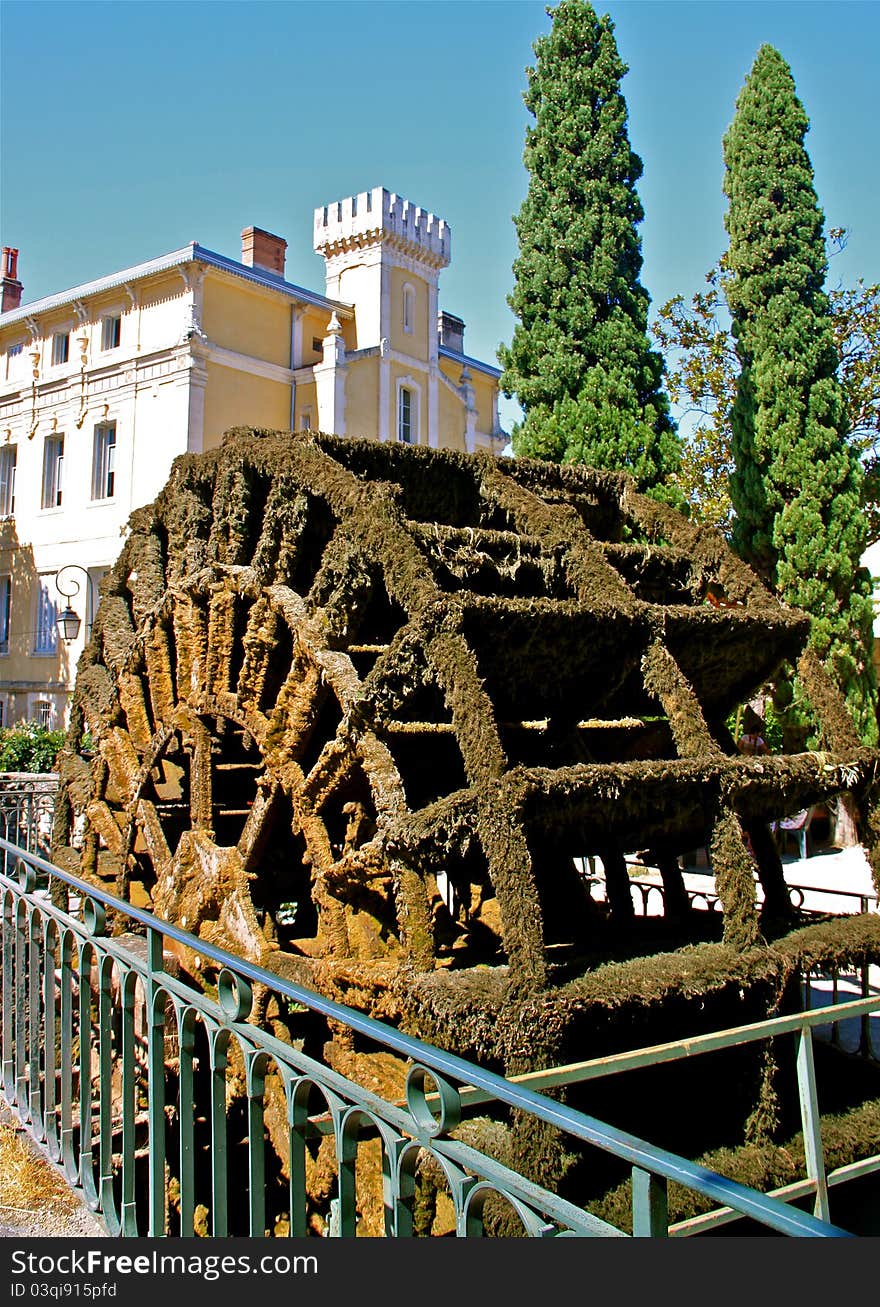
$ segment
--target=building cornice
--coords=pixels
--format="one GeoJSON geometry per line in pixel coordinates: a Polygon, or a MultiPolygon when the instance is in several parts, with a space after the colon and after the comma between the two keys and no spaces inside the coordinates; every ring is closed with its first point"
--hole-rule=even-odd
{"type": "Polygon", "coordinates": [[[226,273],[251,284],[280,294],[290,300],[336,312],[340,317],[351,318],[355,315],[352,306],[305,289],[261,269],[246,265],[194,243],[146,262],[32,302],[0,315],[0,329],[21,323],[29,326],[29,320],[116,289],[128,292],[131,285],[167,271],[184,268],[188,264],[199,263],[226,273]]]}

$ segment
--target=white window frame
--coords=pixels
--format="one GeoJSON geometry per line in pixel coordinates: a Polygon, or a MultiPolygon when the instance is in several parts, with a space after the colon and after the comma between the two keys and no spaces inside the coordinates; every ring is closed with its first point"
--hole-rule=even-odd
{"type": "Polygon", "coordinates": [[[101,422],[94,427],[91,499],[95,501],[111,500],[115,497],[116,479],[117,424],[115,420],[101,422]]]}
{"type": "Polygon", "coordinates": [[[14,380],[23,374],[24,350],[24,342],[16,342],[9,345],[6,350],[6,380],[14,380]]]}
{"type": "Polygon", "coordinates": [[[68,363],[69,359],[70,343],[70,330],[64,330],[53,333],[52,340],[51,362],[53,367],[62,366],[68,363]]]}
{"type": "Polygon", "coordinates": [[[398,378],[396,386],[395,425],[396,440],[400,443],[408,443],[412,445],[420,445],[421,386],[410,376],[398,378]],[[405,390],[410,396],[410,438],[409,442],[404,441],[402,435],[402,394],[405,390]]]}
{"type": "Polygon", "coordinates": [[[45,511],[59,508],[62,503],[62,486],[64,451],[64,433],[53,433],[44,437],[43,468],[41,498],[41,509],[45,511]]]}
{"type": "Polygon", "coordinates": [[[51,730],[54,716],[54,710],[55,706],[52,700],[40,698],[36,700],[34,705],[36,722],[47,730],[51,730]]]}
{"type": "Polygon", "coordinates": [[[413,334],[414,330],[415,308],[415,300],[416,296],[415,287],[409,282],[403,284],[402,297],[402,329],[405,334],[413,334]]]}
{"type": "Polygon", "coordinates": [[[101,350],[105,352],[119,348],[121,341],[121,323],[122,319],[120,314],[108,314],[101,318],[101,350]]]}
{"type": "Polygon", "coordinates": [[[58,644],[57,618],[58,614],[57,603],[52,597],[50,586],[54,583],[55,574],[43,574],[37,577],[34,634],[34,654],[38,656],[51,656],[56,655],[58,644]]]}
{"type": "Polygon", "coordinates": [[[17,446],[14,442],[0,447],[0,518],[6,518],[14,516],[15,506],[15,487],[17,464],[17,446]]]}
{"type": "Polygon", "coordinates": [[[0,574],[0,656],[8,655],[10,651],[12,580],[11,574],[0,574]]]}

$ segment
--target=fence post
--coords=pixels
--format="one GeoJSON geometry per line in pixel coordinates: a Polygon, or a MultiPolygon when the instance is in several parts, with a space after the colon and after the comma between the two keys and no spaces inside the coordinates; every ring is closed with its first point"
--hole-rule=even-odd
{"type": "Polygon", "coordinates": [[[811,1027],[803,1026],[798,1032],[797,1069],[800,1105],[807,1174],[815,1185],[814,1215],[825,1221],[830,1221],[828,1192],[821,1135],[816,1085],[811,1027]]]}
{"type": "Polygon", "coordinates": [[[639,1167],[633,1167],[632,1178],[633,1237],[668,1237],[668,1216],[667,1183],[666,1178],[654,1174],[639,1167]]]}

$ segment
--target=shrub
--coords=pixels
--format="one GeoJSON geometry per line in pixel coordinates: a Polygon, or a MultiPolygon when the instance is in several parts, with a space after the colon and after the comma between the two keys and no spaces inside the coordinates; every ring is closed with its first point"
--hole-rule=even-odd
{"type": "Polygon", "coordinates": [[[37,722],[29,721],[0,731],[0,772],[15,772],[45,773],[54,770],[56,758],[65,741],[65,732],[61,730],[50,730],[37,722]]]}

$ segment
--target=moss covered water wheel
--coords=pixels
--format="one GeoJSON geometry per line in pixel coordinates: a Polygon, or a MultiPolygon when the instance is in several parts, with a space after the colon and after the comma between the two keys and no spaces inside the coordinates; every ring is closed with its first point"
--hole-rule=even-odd
{"type": "MultiPolygon", "coordinates": [[[[623,475],[319,436],[239,430],[210,454],[180,457],[156,502],[133,515],[129,537],[111,574],[80,666],[55,836],[55,857],[199,935],[288,977],[510,1073],[609,1051],[631,1037],[634,1011],[648,1043],[690,1032],[712,993],[719,1011],[753,982],[755,1017],[774,1004],[797,960],[779,944],[797,923],[767,823],[810,804],[852,793],[871,855],[876,754],[859,747],[838,696],[804,650],[809,618],[777,604],[719,536],[638,495],[623,475]],[[824,722],[826,752],[757,758],[739,756],[723,722],[785,662],[795,664],[824,722]],[[679,867],[680,855],[707,846],[723,910],[723,940],[698,944],[707,914],[692,912],[679,867]],[[664,919],[636,919],[625,857],[648,849],[664,880],[664,919]],[[603,861],[606,895],[595,902],[582,868],[595,856],[603,861]],[[656,1018],[672,992],[679,998],[672,1024],[656,1018]],[[80,752],[86,730],[94,747],[91,761],[80,752]]],[[[338,1069],[396,1097],[403,1069],[391,1058],[364,1055],[333,1030],[323,1052],[338,1069]]],[[[257,1018],[285,1025],[273,1001],[262,995],[257,1018]]],[[[546,1174],[522,1140],[514,1161],[546,1174]]],[[[198,975],[202,960],[186,955],[182,964],[198,975]]]]}

